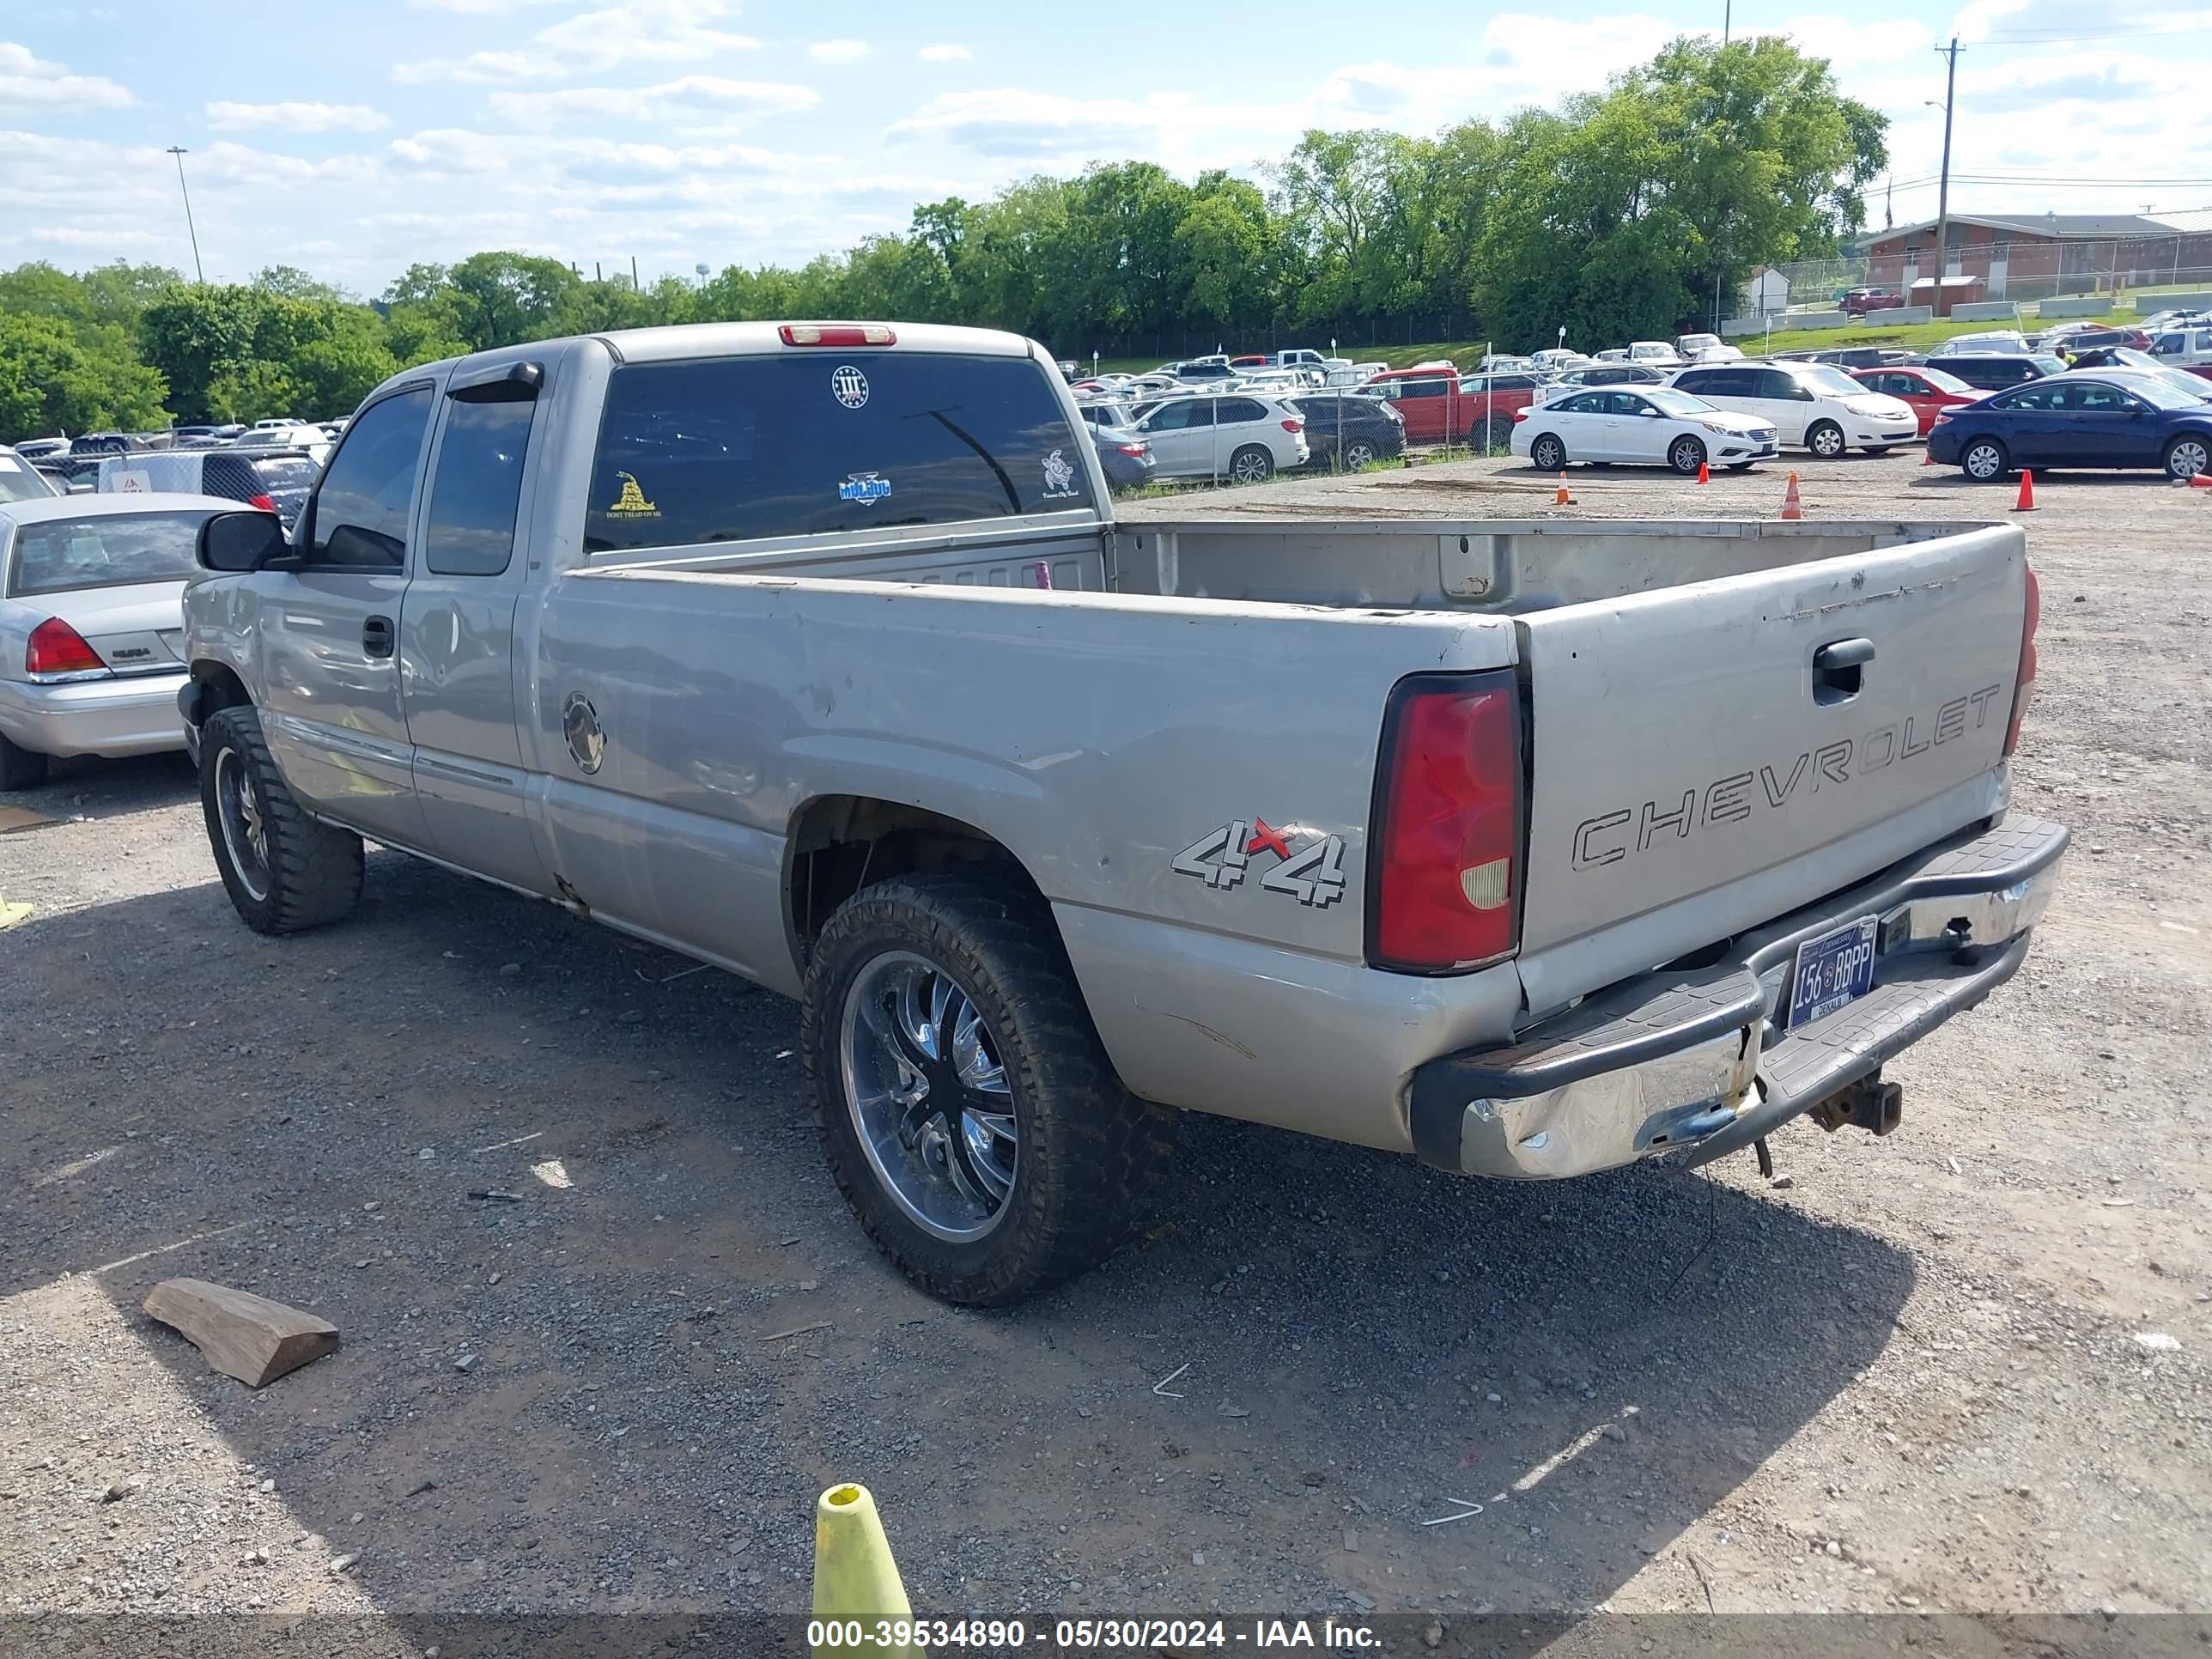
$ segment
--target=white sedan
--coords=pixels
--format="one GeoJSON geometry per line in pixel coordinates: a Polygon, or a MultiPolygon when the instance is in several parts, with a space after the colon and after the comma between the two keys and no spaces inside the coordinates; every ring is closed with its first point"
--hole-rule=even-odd
{"type": "Polygon", "coordinates": [[[58,497],[0,505],[0,792],[27,788],[43,781],[50,757],[120,757],[185,748],[176,696],[184,681],[182,594],[187,581],[200,574],[195,553],[198,532],[207,517],[239,507],[236,500],[193,495],[145,493],[58,497]]]}
{"type": "Polygon", "coordinates": [[[1571,461],[1665,465],[1685,476],[1695,476],[1703,465],[1741,469],[1777,453],[1778,434],[1771,422],[1715,407],[1698,398],[1663,386],[1635,386],[1573,392],[1516,413],[1510,440],[1511,453],[1524,457],[1540,471],[1557,471],[1571,461]]]}

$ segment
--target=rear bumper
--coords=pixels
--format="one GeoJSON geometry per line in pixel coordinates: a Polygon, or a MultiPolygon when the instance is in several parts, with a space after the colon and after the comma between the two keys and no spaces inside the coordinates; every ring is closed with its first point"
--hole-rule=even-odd
{"type": "Polygon", "coordinates": [[[179,672],[52,684],[0,681],[0,731],[21,748],[58,757],[84,756],[118,757],[166,751],[184,747],[185,736],[177,699],[185,675],[179,672]]]}
{"type": "Polygon", "coordinates": [[[1414,1149],[1426,1162],[1458,1172],[1512,1179],[1558,1179],[1685,1151],[1695,1164],[1742,1147],[1877,1068],[1953,1015],[1974,1006],[2018,970],[2053,890],[2069,832],[2053,822],[2017,818],[1988,831],[1964,836],[1733,941],[1726,962],[1692,971],[1644,975],[1525,1033],[1513,1048],[1463,1051],[1427,1062],[1413,1073],[1409,1106],[1414,1149]],[[1881,919],[1873,989],[1866,997],[1793,1032],[1784,1032],[1788,979],[1798,945],[1868,915],[1881,919]]]}

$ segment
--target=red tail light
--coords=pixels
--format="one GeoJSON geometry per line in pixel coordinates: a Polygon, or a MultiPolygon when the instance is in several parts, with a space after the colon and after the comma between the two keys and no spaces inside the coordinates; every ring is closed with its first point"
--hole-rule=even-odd
{"type": "Polygon", "coordinates": [[[33,675],[106,673],[107,665],[72,626],[57,617],[40,623],[30,634],[26,654],[25,672],[33,675]]]}
{"type": "Polygon", "coordinates": [[[1529,417],[1529,411],[1528,408],[1524,407],[1514,411],[1513,418],[1516,424],[1527,421],[1529,417]]]}
{"type": "Polygon", "coordinates": [[[2038,665],[2036,638],[2040,617],[2039,581],[2031,567],[2026,573],[2026,600],[2021,644],[2014,696],[2002,752],[2007,757],[2014,754],[2018,744],[2024,719],[2031,703],[2038,665]]]}
{"type": "Polygon", "coordinates": [[[896,344],[894,331],[884,325],[823,325],[787,324],[780,326],[779,333],[786,345],[843,347],[896,344]]]}
{"type": "Polygon", "coordinates": [[[1117,446],[1119,452],[1133,459],[1143,459],[1148,453],[1148,445],[1144,443],[1129,443],[1117,446]]]}
{"type": "Polygon", "coordinates": [[[1476,967],[1510,956],[1517,947],[1522,802],[1519,698],[1510,671],[1474,676],[1416,679],[1401,685],[1386,722],[1370,855],[1368,954],[1372,965],[1401,971],[1438,972],[1476,967]]]}
{"type": "Polygon", "coordinates": [[[264,492],[253,495],[248,498],[248,505],[262,511],[274,513],[276,509],[273,496],[264,492]]]}
{"type": "Polygon", "coordinates": [[[1302,431],[1304,423],[1300,420],[1285,418],[1280,422],[1281,428],[1287,433],[1294,434],[1302,431]]]}

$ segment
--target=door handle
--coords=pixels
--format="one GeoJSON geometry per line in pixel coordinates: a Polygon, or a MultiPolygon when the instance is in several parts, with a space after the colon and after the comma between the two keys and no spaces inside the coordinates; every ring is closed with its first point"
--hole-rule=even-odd
{"type": "Polygon", "coordinates": [[[362,644],[367,654],[374,658],[386,658],[392,655],[394,648],[394,631],[392,618],[379,615],[371,615],[364,619],[362,633],[362,644]]]}
{"type": "Polygon", "coordinates": [[[1863,668],[1876,658],[1875,646],[1870,639],[1860,638],[1830,642],[1817,648],[1813,656],[1814,702],[1824,706],[1844,702],[1857,695],[1862,687],[1863,668]]]}

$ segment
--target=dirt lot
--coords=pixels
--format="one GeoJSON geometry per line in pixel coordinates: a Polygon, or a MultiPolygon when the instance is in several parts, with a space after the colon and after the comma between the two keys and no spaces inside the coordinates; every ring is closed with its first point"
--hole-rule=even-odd
{"type": "MultiPolygon", "coordinates": [[[[958,1314],[919,1297],[878,1261],[842,1209],[799,1097],[791,1004],[401,856],[372,853],[367,898],[349,924],[276,943],[247,933],[216,884],[183,760],[72,766],[17,802],[63,821],[0,837],[0,894],[37,908],[0,947],[0,1609],[352,1612],[416,1652],[466,1612],[804,1608],[816,1492],[857,1478],[878,1493],[917,1607],[931,1610],[1432,1612],[1451,1635],[1490,1610],[2202,1612],[2212,1607],[2212,840],[2211,492],[2087,477],[2045,483],[2029,534],[2045,591],[2041,690],[2018,771],[2017,804],[2077,830],[2062,892],[2023,975],[1891,1069],[1908,1091],[1905,1128],[1887,1140],[1788,1128],[1771,1188],[1744,1156],[1701,1175],[1651,1168],[1562,1186],[1478,1187],[1392,1158],[1206,1119],[1192,1120],[1162,1230],[1106,1269],[1015,1313],[958,1314]],[[325,1314],[345,1332],[341,1352],[255,1395],[137,1311],[156,1279],[187,1273],[243,1285],[325,1314]],[[1431,1528],[1456,1497],[1486,1512],[1431,1528]]],[[[1482,462],[1153,504],[1154,510],[1515,517],[1547,512],[1552,480],[1482,462]]],[[[1813,517],[1986,517],[2011,503],[1911,455],[1800,467],[1813,517]]],[[[1660,474],[1575,473],[1576,514],[1752,517],[1779,506],[1773,471],[1698,489],[1660,474]]]]}

